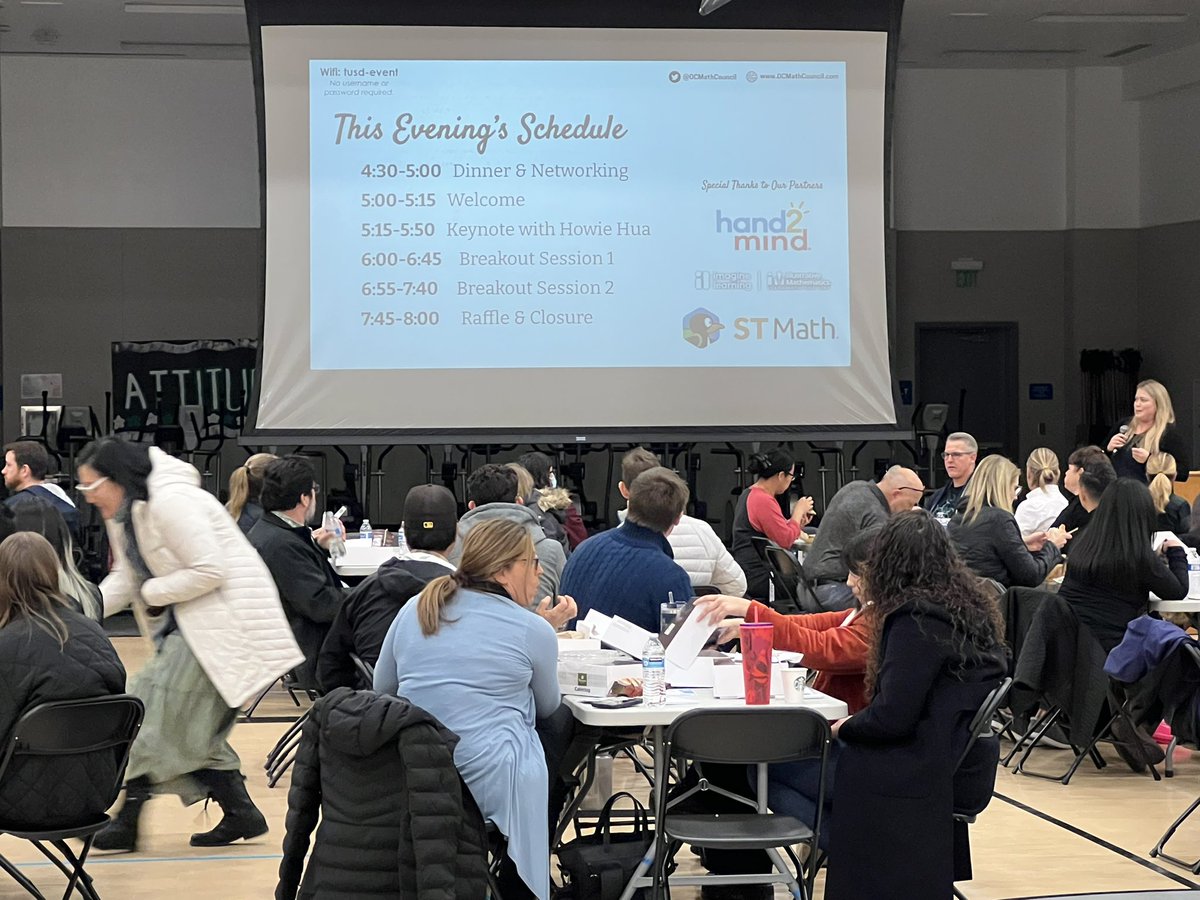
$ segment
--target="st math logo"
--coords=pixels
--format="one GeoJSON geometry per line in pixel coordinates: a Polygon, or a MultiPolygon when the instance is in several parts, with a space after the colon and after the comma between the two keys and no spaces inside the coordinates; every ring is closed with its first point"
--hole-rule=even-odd
{"type": "Polygon", "coordinates": [[[700,307],[685,315],[683,319],[683,337],[685,341],[700,349],[706,348],[720,339],[720,333],[725,327],[716,315],[706,308],[700,307]]]}

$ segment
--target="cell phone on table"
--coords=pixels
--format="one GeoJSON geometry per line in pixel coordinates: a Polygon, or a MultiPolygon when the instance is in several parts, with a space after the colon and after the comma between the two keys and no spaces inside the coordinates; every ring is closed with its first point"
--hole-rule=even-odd
{"type": "Polygon", "coordinates": [[[586,700],[584,702],[595,707],[605,709],[613,709],[624,708],[639,704],[643,701],[641,697],[606,697],[586,700]]]}

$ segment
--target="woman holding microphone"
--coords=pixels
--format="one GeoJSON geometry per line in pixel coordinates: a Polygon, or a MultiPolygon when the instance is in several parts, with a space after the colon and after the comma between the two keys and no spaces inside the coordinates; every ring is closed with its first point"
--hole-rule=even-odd
{"type": "Polygon", "coordinates": [[[1138,384],[1133,403],[1133,416],[1123,424],[1110,439],[1106,448],[1111,455],[1113,465],[1118,477],[1131,477],[1146,483],[1146,463],[1151,455],[1161,452],[1173,455],[1177,465],[1177,480],[1186,480],[1191,467],[1190,454],[1184,436],[1175,428],[1175,416],[1169,394],[1163,385],[1154,380],[1145,380],[1138,384]]]}

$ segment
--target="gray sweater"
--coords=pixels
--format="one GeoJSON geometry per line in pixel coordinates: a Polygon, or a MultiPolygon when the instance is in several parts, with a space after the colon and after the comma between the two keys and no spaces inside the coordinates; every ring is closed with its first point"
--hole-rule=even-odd
{"type": "Polygon", "coordinates": [[[884,523],[891,514],[885,496],[874,482],[864,480],[847,483],[834,495],[820,523],[815,541],[805,557],[804,574],[812,582],[846,581],[848,570],[841,558],[842,547],[852,536],[873,525],[884,523]]]}

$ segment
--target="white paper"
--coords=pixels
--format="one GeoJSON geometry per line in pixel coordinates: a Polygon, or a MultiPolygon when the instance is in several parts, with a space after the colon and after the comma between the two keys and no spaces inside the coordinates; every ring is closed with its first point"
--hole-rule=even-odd
{"type": "Polygon", "coordinates": [[[623,651],[633,657],[640,659],[647,643],[653,634],[618,616],[613,616],[607,628],[601,633],[600,637],[603,643],[623,651]]]}
{"type": "Polygon", "coordinates": [[[701,608],[689,602],[685,605],[676,618],[666,645],[665,656],[667,663],[681,669],[687,670],[697,658],[713,631],[713,626],[704,622],[701,608]]]}
{"type": "Polygon", "coordinates": [[[1152,551],[1157,552],[1167,540],[1172,540],[1180,544],[1179,538],[1172,531],[1156,531],[1152,537],[1152,551]]]}

